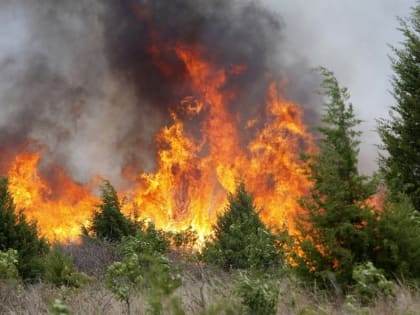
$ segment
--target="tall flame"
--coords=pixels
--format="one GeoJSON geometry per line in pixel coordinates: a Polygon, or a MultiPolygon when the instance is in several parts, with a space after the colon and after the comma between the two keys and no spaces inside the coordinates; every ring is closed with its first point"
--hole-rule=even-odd
{"type": "MultiPolygon", "coordinates": [[[[302,122],[302,113],[296,105],[283,99],[279,94],[275,82],[270,85],[266,102],[266,121],[254,139],[249,140],[246,146],[241,146],[240,129],[240,116],[229,113],[229,104],[236,94],[222,90],[228,74],[236,75],[247,69],[243,66],[236,66],[232,72],[216,68],[201,58],[197,48],[179,45],[175,50],[180,59],[184,62],[196,97],[188,97],[189,102],[196,105],[189,108],[189,114],[193,116],[203,112],[206,117],[200,125],[201,136],[199,140],[186,132],[183,122],[172,112],[173,124],[161,130],[157,136],[157,141],[160,149],[158,153],[158,168],[155,173],[139,175],[145,184],[134,192],[134,199],[144,217],[149,218],[165,229],[181,229],[191,226],[203,237],[211,232],[211,227],[217,216],[225,207],[227,192],[233,192],[238,180],[244,180],[249,190],[254,193],[257,205],[262,206],[261,215],[266,224],[277,227],[287,224],[293,230],[293,217],[299,207],[297,201],[310,185],[304,174],[304,168],[298,154],[311,146],[311,140],[302,122]]],[[[259,122],[255,120],[247,123],[251,127],[259,122]]]]}
{"type": "MultiPolygon", "coordinates": [[[[131,213],[135,206],[141,218],[152,220],[158,227],[168,230],[180,230],[191,226],[202,238],[210,234],[217,215],[225,209],[227,192],[233,192],[239,179],[243,180],[250,191],[254,193],[257,206],[262,207],[260,212],[264,222],[270,226],[280,227],[286,224],[293,231],[293,218],[299,208],[297,200],[306,192],[310,184],[304,174],[304,166],[299,157],[300,152],[311,150],[311,139],[302,122],[302,113],[298,106],[282,97],[275,81],[267,87],[264,115],[250,119],[232,111],[230,105],[241,92],[226,88],[226,83],[230,78],[241,75],[247,71],[247,65],[232,65],[227,69],[216,65],[204,57],[199,47],[180,44],[173,47],[153,47],[150,52],[156,54],[155,59],[158,66],[163,68],[161,73],[171,73],[172,69],[167,69],[168,65],[159,61],[159,50],[171,50],[184,65],[188,76],[192,95],[186,95],[180,103],[171,113],[172,123],[162,128],[156,135],[157,149],[157,168],[154,172],[140,174],[132,189],[119,192],[129,200],[124,203],[124,213],[131,213]]],[[[78,238],[81,224],[88,224],[97,201],[90,186],[83,186],[74,182],[68,174],[57,166],[48,178],[39,174],[39,164],[42,157],[41,153],[27,153],[16,156],[8,172],[10,188],[18,208],[23,208],[29,218],[37,221],[42,234],[51,240],[55,239],[62,240],[78,238]]]]}

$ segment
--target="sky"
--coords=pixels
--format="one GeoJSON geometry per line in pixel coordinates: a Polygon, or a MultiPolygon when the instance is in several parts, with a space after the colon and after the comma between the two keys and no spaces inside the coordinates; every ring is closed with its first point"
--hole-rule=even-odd
{"type": "Polygon", "coordinates": [[[299,53],[303,54],[309,64],[314,67],[321,66],[326,67],[334,72],[340,84],[348,88],[357,115],[364,121],[361,126],[363,137],[360,149],[360,167],[363,172],[370,172],[377,169],[377,144],[381,142],[376,132],[376,124],[375,119],[388,117],[389,107],[395,103],[390,93],[391,87],[390,80],[392,72],[389,56],[393,54],[389,45],[398,46],[402,39],[402,34],[396,29],[400,26],[396,17],[407,17],[410,13],[410,8],[415,4],[415,0],[315,0],[311,1],[303,0],[264,0],[263,2],[274,10],[280,12],[286,25],[285,37],[290,44],[299,53]]]}
{"type": "MultiPolygon", "coordinates": [[[[23,113],[18,119],[27,125],[15,124],[14,128],[25,128],[30,122],[34,127],[31,133],[54,144],[58,155],[70,157],[67,169],[85,180],[95,171],[92,167],[107,171],[108,176],[118,176],[118,167],[126,157],[114,155],[111,161],[103,158],[125,134],[103,130],[102,126],[119,119],[112,106],[117,99],[119,108],[123,107],[134,113],[129,117],[135,117],[135,108],[130,103],[133,99],[126,93],[122,94],[123,88],[107,77],[104,58],[99,52],[102,48],[98,20],[93,16],[78,17],[78,12],[86,12],[81,2],[63,1],[58,15],[62,29],[50,26],[48,20],[53,16],[34,5],[34,9],[22,10],[18,8],[32,5],[22,0],[0,0],[0,19],[2,23],[0,30],[0,126],[11,126],[10,122],[16,111],[14,102],[30,103],[41,93],[50,93],[49,101],[58,103],[46,106],[35,103],[31,105],[42,107],[43,113],[35,123],[23,113]],[[78,113],[78,107],[71,103],[72,99],[60,101],[70,93],[73,98],[83,97],[84,90],[72,89],[77,85],[90,87],[90,102],[109,102],[108,114],[101,117],[100,106],[91,106],[91,112],[82,119],[70,116],[78,113]],[[54,139],[49,132],[58,119],[64,122],[57,130],[64,134],[54,139]],[[98,133],[107,133],[103,143],[95,148],[90,145],[98,133]],[[15,82],[29,83],[30,92],[18,90],[15,82]],[[33,82],[24,76],[31,75],[37,77],[41,70],[43,81],[33,82]],[[45,119],[60,106],[69,110],[59,110],[61,116],[45,119]],[[96,84],[99,77],[104,78],[105,93],[96,84]],[[89,115],[97,117],[101,123],[92,124],[89,115]],[[34,64],[33,60],[43,60],[47,61],[34,64]],[[60,146],[64,138],[67,146],[60,146]],[[63,75],[57,77],[54,72],[63,75]],[[77,120],[77,125],[71,122],[77,120]]],[[[278,12],[283,24],[281,45],[287,46],[291,69],[304,63],[307,68],[322,66],[327,67],[335,73],[341,85],[348,87],[356,113],[364,122],[361,126],[363,133],[360,156],[360,167],[363,172],[369,173],[377,169],[377,145],[380,141],[375,131],[376,125],[375,119],[387,117],[389,107],[395,103],[390,93],[390,80],[392,73],[389,57],[392,51],[389,45],[397,46],[403,37],[398,30],[397,17],[407,17],[416,0],[258,0],[271,11],[278,12]]],[[[152,138],[155,131],[153,128],[144,134],[145,138],[152,138]]],[[[92,3],[97,6],[99,0],[85,0],[86,6],[92,3]]],[[[148,115],[148,122],[155,120],[157,125],[160,119],[148,115]]],[[[132,120],[123,124],[135,124],[139,122],[132,120]]],[[[132,149],[121,150],[125,154],[132,149]]],[[[117,126],[121,131],[126,126],[117,126]]],[[[43,4],[53,1],[35,2],[43,4]]]]}

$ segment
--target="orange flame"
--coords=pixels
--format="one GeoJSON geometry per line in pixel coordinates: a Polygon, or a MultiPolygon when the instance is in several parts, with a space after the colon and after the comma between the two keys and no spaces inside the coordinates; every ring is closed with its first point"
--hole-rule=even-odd
{"type": "MultiPolygon", "coordinates": [[[[230,70],[217,69],[200,57],[198,49],[185,46],[177,46],[176,53],[186,66],[196,98],[194,103],[199,105],[193,113],[204,112],[207,118],[201,124],[201,141],[186,132],[183,122],[172,112],[173,124],[161,130],[157,137],[159,147],[157,172],[150,174],[140,174],[143,184],[134,194],[134,199],[140,210],[140,215],[150,219],[165,229],[178,230],[190,226],[198,232],[201,238],[209,234],[217,216],[225,208],[227,192],[233,192],[239,179],[244,180],[249,190],[255,194],[257,205],[264,206],[261,212],[264,222],[272,226],[280,227],[287,223],[293,231],[293,218],[299,207],[297,201],[307,189],[310,184],[304,175],[304,167],[298,155],[305,148],[311,148],[311,140],[302,122],[302,113],[296,105],[281,98],[274,82],[269,88],[266,104],[267,119],[263,127],[253,140],[249,141],[247,147],[241,147],[238,118],[228,111],[229,102],[235,97],[234,93],[226,93],[223,88],[230,70]]],[[[245,67],[240,67],[241,71],[246,71],[245,67]]],[[[251,127],[257,123],[253,122],[251,127]]]]}
{"type": "Polygon", "coordinates": [[[73,182],[63,170],[58,167],[55,168],[54,175],[55,184],[53,190],[50,183],[40,177],[38,170],[38,165],[41,157],[40,153],[24,153],[16,157],[12,164],[8,173],[9,181],[9,189],[19,210],[24,209],[25,213],[29,220],[36,220],[41,234],[49,240],[61,240],[59,241],[76,240],[79,238],[81,225],[87,223],[95,203],[95,199],[87,188],[81,186],[73,182]]]}
{"type": "MultiPolygon", "coordinates": [[[[312,148],[312,141],[302,122],[302,113],[296,104],[285,100],[280,94],[276,84],[272,83],[267,90],[265,120],[255,117],[250,119],[231,112],[229,106],[238,93],[224,87],[231,76],[239,76],[248,70],[245,65],[231,65],[226,69],[214,66],[211,62],[202,57],[199,47],[182,45],[169,48],[156,46],[150,51],[156,53],[155,59],[159,67],[168,67],[165,63],[159,62],[159,50],[172,49],[185,66],[194,96],[186,95],[180,103],[182,109],[171,112],[172,124],[161,129],[156,136],[158,151],[156,172],[139,174],[139,180],[131,190],[122,192],[129,201],[124,204],[124,212],[128,214],[136,207],[141,219],[151,219],[159,228],[176,231],[191,227],[197,231],[201,240],[210,233],[217,216],[226,206],[227,193],[234,191],[238,180],[244,180],[248,189],[254,193],[257,206],[263,207],[260,212],[264,223],[274,227],[281,227],[286,224],[293,231],[293,218],[299,211],[298,199],[306,192],[310,184],[304,175],[304,166],[299,156],[301,152],[312,148]],[[198,117],[199,136],[188,131],[187,123],[180,118],[181,111],[191,121],[198,117]],[[242,129],[251,130],[255,134],[244,139],[242,129]]],[[[90,188],[77,184],[60,168],[56,167],[53,181],[39,175],[38,167],[41,157],[41,153],[25,153],[16,157],[9,170],[10,190],[19,208],[24,208],[28,217],[37,221],[42,232],[49,240],[77,239],[81,224],[87,224],[97,201],[90,188]]],[[[162,69],[162,73],[171,73],[173,69],[162,69]]]]}

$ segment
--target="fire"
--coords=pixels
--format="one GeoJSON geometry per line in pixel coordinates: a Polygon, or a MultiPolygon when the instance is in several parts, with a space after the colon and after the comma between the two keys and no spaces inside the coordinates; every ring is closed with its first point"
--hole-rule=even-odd
{"type": "MultiPolygon", "coordinates": [[[[200,114],[206,115],[200,126],[200,138],[188,133],[184,128],[184,124],[175,113],[172,113],[173,124],[161,130],[157,136],[159,150],[157,158],[158,168],[155,173],[139,175],[143,184],[134,192],[134,199],[140,210],[140,215],[153,221],[159,226],[169,230],[185,229],[190,226],[199,233],[201,238],[209,234],[218,214],[225,209],[227,192],[233,192],[239,180],[244,180],[248,189],[254,193],[256,204],[263,207],[261,211],[262,218],[266,224],[275,227],[280,227],[286,224],[293,230],[293,217],[299,207],[297,201],[310,185],[304,174],[304,169],[298,153],[311,147],[311,140],[302,122],[302,113],[296,104],[284,100],[279,94],[275,82],[269,86],[266,102],[266,120],[254,139],[249,140],[246,146],[241,145],[240,128],[241,117],[233,114],[229,111],[229,105],[236,93],[222,89],[232,69],[217,69],[201,57],[197,47],[179,46],[175,50],[180,59],[184,62],[196,97],[188,96],[189,101],[199,105],[189,110],[190,117],[200,114]]],[[[245,122],[247,126],[253,126],[259,123],[256,119],[252,124],[245,122]]],[[[238,67],[234,68],[246,72],[246,67],[238,67]]]]}
{"type": "MultiPolygon", "coordinates": [[[[232,109],[232,103],[248,91],[239,91],[229,85],[230,80],[247,74],[249,67],[242,64],[224,66],[220,63],[214,62],[215,56],[196,44],[179,43],[163,44],[157,41],[147,50],[153,56],[152,60],[165,77],[176,78],[180,62],[183,66],[183,86],[188,85],[189,94],[180,96],[178,106],[173,106],[170,113],[172,122],[156,134],[157,151],[156,158],[157,166],[154,172],[133,175],[125,173],[132,169],[129,164],[124,167],[126,180],[132,183],[131,189],[118,192],[127,198],[122,209],[127,215],[137,209],[140,218],[152,220],[158,228],[175,231],[190,227],[198,233],[201,239],[210,234],[218,214],[224,212],[228,192],[233,192],[239,180],[243,180],[248,190],[254,193],[256,205],[261,208],[263,222],[272,227],[288,226],[289,230],[294,231],[293,218],[299,211],[298,199],[307,191],[310,184],[304,174],[305,167],[300,158],[300,153],[312,150],[312,141],[302,121],[302,112],[297,105],[281,96],[281,90],[275,81],[268,85],[266,100],[261,100],[265,105],[265,113],[251,117],[246,117],[232,109]],[[176,56],[177,65],[173,66],[164,56],[176,56]]],[[[24,208],[28,217],[37,221],[42,234],[51,240],[75,239],[79,235],[81,224],[88,224],[97,200],[90,185],[76,184],[65,171],[57,165],[47,178],[39,170],[42,153],[27,153],[17,155],[8,171],[10,189],[18,208],[24,208]]],[[[150,20],[149,12],[137,9],[139,17],[150,20]]],[[[150,30],[151,40],[158,37],[158,30],[150,30]]],[[[181,90],[173,95],[181,95],[186,90],[181,90]]]]}
{"type": "Polygon", "coordinates": [[[54,167],[54,190],[51,183],[39,176],[38,166],[41,158],[41,153],[24,153],[17,156],[13,162],[8,173],[9,181],[9,189],[13,197],[18,209],[24,209],[27,219],[36,221],[41,234],[51,241],[56,240],[64,241],[71,240],[76,240],[79,238],[81,225],[87,223],[96,202],[87,188],[73,182],[63,170],[58,167],[54,167]]]}

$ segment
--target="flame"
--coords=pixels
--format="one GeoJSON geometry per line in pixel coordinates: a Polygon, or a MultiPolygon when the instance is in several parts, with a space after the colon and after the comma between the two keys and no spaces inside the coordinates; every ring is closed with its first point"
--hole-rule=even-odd
{"type": "Polygon", "coordinates": [[[93,208],[96,201],[87,188],[77,184],[71,180],[65,172],[59,167],[54,167],[54,187],[39,175],[38,168],[41,156],[41,153],[24,153],[17,156],[12,163],[8,173],[9,181],[9,190],[13,197],[18,209],[24,209],[27,219],[36,221],[41,234],[49,240],[69,241],[70,240],[74,241],[79,238],[81,225],[87,224],[93,208]]]}
{"type": "MultiPolygon", "coordinates": [[[[293,230],[293,217],[299,208],[297,201],[307,190],[310,184],[304,174],[304,167],[299,157],[300,152],[311,147],[311,140],[302,122],[302,113],[296,104],[284,100],[279,94],[275,82],[270,85],[266,102],[266,120],[256,137],[248,142],[247,147],[241,146],[240,131],[238,117],[229,112],[229,105],[236,95],[223,89],[231,69],[216,68],[201,57],[198,48],[181,45],[175,48],[176,54],[184,62],[196,97],[188,96],[188,103],[200,104],[189,111],[193,115],[204,112],[206,119],[200,124],[201,138],[198,139],[186,131],[184,124],[176,114],[172,113],[173,123],[160,131],[156,138],[159,148],[157,159],[158,168],[156,172],[148,174],[139,174],[143,184],[134,194],[134,199],[140,210],[140,215],[153,221],[160,227],[169,230],[179,230],[191,227],[198,232],[200,240],[209,234],[218,214],[222,212],[226,205],[226,194],[235,190],[238,180],[245,180],[248,189],[255,194],[256,205],[264,206],[260,213],[264,222],[272,227],[281,227],[286,224],[293,230]]],[[[258,123],[255,119],[252,123],[244,122],[249,129],[258,123]]],[[[246,67],[238,67],[242,71],[246,71],[246,67]]]]}
{"type": "MultiPolygon", "coordinates": [[[[305,175],[305,167],[299,156],[301,152],[312,150],[312,140],[302,121],[302,112],[297,105],[283,98],[276,82],[272,82],[267,88],[264,115],[256,117],[242,117],[240,113],[233,113],[230,106],[241,92],[227,87],[230,79],[246,73],[249,68],[245,65],[216,66],[204,49],[195,45],[179,44],[169,47],[156,43],[149,50],[158,67],[164,75],[173,77],[176,70],[167,61],[161,60],[167,53],[175,54],[184,66],[191,94],[182,96],[179,106],[171,110],[172,123],[160,129],[156,136],[157,150],[157,167],[155,172],[132,175],[130,166],[125,166],[124,177],[134,185],[131,189],[118,192],[127,197],[128,202],[124,202],[123,213],[130,214],[137,208],[140,219],[151,219],[159,229],[178,231],[189,227],[198,232],[200,240],[210,234],[217,217],[226,207],[227,193],[234,191],[239,180],[244,180],[248,190],[254,193],[256,206],[261,207],[260,213],[264,222],[271,227],[281,227],[285,225],[294,232],[293,219],[299,212],[298,200],[311,186],[305,175]],[[247,130],[247,137],[242,134],[247,130]]],[[[39,169],[42,153],[28,153],[17,155],[8,171],[10,189],[18,208],[24,208],[28,217],[37,221],[42,234],[51,240],[56,239],[61,240],[76,239],[80,232],[80,224],[88,224],[97,200],[92,193],[91,185],[84,186],[74,182],[62,168],[55,166],[53,179],[42,176],[39,169]]],[[[147,11],[138,11],[139,15],[147,15],[147,11]]]]}

